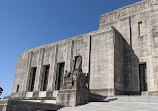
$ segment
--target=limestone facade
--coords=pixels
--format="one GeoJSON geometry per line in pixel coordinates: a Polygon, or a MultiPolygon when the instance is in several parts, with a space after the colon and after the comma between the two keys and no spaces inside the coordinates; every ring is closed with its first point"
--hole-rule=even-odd
{"type": "Polygon", "coordinates": [[[64,75],[65,71],[70,72],[72,71],[73,59],[78,55],[82,56],[82,69],[85,74],[87,78],[87,85],[91,93],[93,93],[105,96],[110,96],[128,94],[144,94],[149,93],[156,94],[158,91],[158,0],[145,0],[140,2],[121,8],[117,10],[100,16],[99,29],[85,34],[70,38],[50,44],[27,50],[23,52],[19,55],[18,62],[15,75],[14,83],[12,93],[12,98],[28,98],[32,99],[43,98],[52,98],[56,97],[58,92],[57,85],[59,77],[59,65],[64,62],[64,75]],[[47,88],[43,92],[41,89],[43,83],[43,75],[45,68],[45,66],[49,66],[49,70],[47,88]],[[31,69],[36,67],[36,72],[34,80],[33,91],[29,91],[30,85],[30,79],[33,79],[30,77],[31,69]],[[143,72],[144,76],[140,75],[141,71],[140,70],[141,64],[145,64],[145,68],[143,72]],[[140,88],[146,86],[146,88],[142,89],[140,88]],[[145,83],[141,83],[142,80],[145,83]]]}

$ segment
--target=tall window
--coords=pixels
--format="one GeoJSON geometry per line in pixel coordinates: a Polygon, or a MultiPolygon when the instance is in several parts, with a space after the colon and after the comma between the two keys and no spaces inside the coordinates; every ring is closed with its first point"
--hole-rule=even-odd
{"type": "Polygon", "coordinates": [[[17,89],[16,92],[19,92],[19,85],[17,85],[17,89]]]}
{"type": "Polygon", "coordinates": [[[146,75],[147,77],[146,72],[146,63],[143,63],[139,64],[139,76],[140,88],[140,92],[145,91],[147,91],[147,82],[146,79],[147,79],[146,75]]]}
{"type": "Polygon", "coordinates": [[[143,24],[141,20],[139,23],[138,21],[138,30],[139,36],[143,36],[143,24]]]}
{"type": "Polygon", "coordinates": [[[49,65],[45,66],[44,65],[44,70],[42,78],[41,91],[47,91],[48,82],[49,72],[49,65]]]}
{"type": "Polygon", "coordinates": [[[36,73],[36,69],[38,68],[34,67],[36,68],[31,68],[30,79],[29,83],[29,87],[28,91],[31,92],[34,90],[35,79],[36,73]]]}
{"type": "Polygon", "coordinates": [[[57,74],[56,85],[56,89],[59,90],[60,90],[61,87],[63,82],[64,69],[65,63],[59,63],[58,66],[57,74]]]}

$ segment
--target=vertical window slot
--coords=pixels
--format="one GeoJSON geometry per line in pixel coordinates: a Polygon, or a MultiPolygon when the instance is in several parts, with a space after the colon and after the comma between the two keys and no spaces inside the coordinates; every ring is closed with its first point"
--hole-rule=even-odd
{"type": "Polygon", "coordinates": [[[35,79],[36,75],[36,69],[38,68],[34,67],[36,68],[31,68],[30,79],[29,83],[29,87],[28,91],[31,92],[34,90],[35,79]]]}
{"type": "Polygon", "coordinates": [[[49,74],[49,65],[45,66],[44,67],[42,79],[41,90],[42,91],[47,91],[48,84],[49,74]]]}
{"type": "Polygon", "coordinates": [[[138,30],[139,36],[143,36],[143,24],[141,20],[139,23],[138,21],[138,30]]]}

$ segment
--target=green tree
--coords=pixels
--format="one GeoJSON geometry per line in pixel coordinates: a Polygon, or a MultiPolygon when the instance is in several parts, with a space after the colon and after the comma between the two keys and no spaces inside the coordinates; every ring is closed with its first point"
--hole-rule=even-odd
{"type": "Polygon", "coordinates": [[[3,90],[0,86],[0,96],[2,94],[3,90]]]}

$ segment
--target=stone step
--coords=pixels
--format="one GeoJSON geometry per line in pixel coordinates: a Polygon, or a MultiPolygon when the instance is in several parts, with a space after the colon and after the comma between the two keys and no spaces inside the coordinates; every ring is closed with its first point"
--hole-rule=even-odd
{"type": "MultiPolygon", "coordinates": [[[[88,104],[72,107],[64,107],[58,110],[59,111],[158,111],[158,96],[115,96],[113,97],[108,97],[101,102],[89,102],[88,104]]],[[[54,110],[37,110],[40,111],[56,111],[54,110]]]]}
{"type": "Polygon", "coordinates": [[[158,111],[158,103],[152,103],[136,102],[116,102],[110,101],[112,102],[92,102],[81,106],[71,107],[65,107],[58,110],[59,111],[158,111]]]}
{"type": "Polygon", "coordinates": [[[31,102],[40,103],[45,103],[56,104],[56,100],[46,100],[42,99],[44,100],[20,100],[23,101],[31,102]]]}
{"type": "Polygon", "coordinates": [[[108,97],[104,100],[101,102],[90,102],[87,104],[79,106],[71,107],[64,107],[58,110],[59,111],[158,111],[158,96],[115,96],[113,97],[108,97]]]}
{"type": "Polygon", "coordinates": [[[108,101],[106,102],[111,101],[127,102],[146,102],[151,103],[149,102],[158,103],[158,96],[115,96],[113,97],[108,97],[103,101],[108,101]]]}

